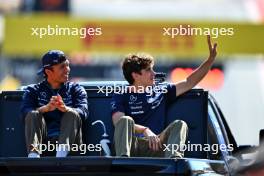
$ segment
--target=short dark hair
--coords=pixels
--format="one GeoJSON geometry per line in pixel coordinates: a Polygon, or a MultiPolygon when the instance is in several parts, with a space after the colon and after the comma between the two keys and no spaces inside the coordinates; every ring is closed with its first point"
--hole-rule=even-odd
{"type": "Polygon", "coordinates": [[[122,66],[123,74],[125,78],[129,83],[129,84],[133,84],[134,82],[134,78],[133,80],[132,73],[134,72],[140,74],[142,69],[147,69],[145,68],[149,67],[154,64],[154,60],[152,56],[148,54],[144,53],[138,53],[136,54],[128,54],[125,58],[122,63],[122,66]]]}

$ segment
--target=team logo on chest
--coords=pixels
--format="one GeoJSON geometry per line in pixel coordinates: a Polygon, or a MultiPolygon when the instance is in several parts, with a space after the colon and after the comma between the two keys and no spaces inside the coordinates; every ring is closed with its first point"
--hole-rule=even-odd
{"type": "Polygon", "coordinates": [[[137,99],[137,97],[133,95],[130,95],[130,101],[135,102],[137,99]]]}
{"type": "Polygon", "coordinates": [[[40,92],[40,98],[45,99],[47,98],[47,96],[46,92],[40,92]]]}
{"type": "Polygon", "coordinates": [[[129,100],[129,104],[134,104],[137,100],[137,96],[131,95],[130,94],[129,100]]]}
{"type": "Polygon", "coordinates": [[[38,100],[39,106],[42,106],[48,103],[49,99],[48,100],[48,96],[46,92],[40,92],[39,95],[38,100]]]}

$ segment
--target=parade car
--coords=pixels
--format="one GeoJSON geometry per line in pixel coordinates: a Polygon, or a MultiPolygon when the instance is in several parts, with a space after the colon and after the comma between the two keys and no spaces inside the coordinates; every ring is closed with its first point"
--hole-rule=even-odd
{"type": "MultiPolygon", "coordinates": [[[[24,130],[24,124],[20,117],[20,109],[22,97],[24,92],[23,89],[14,91],[3,91],[0,95],[0,175],[35,175],[39,174],[48,175],[111,175],[190,175],[232,175],[237,158],[233,157],[235,153],[245,146],[238,146],[225,119],[223,114],[215,99],[209,92],[202,89],[194,89],[176,98],[175,102],[167,108],[166,125],[177,119],[184,120],[187,124],[189,129],[184,158],[165,158],[143,157],[116,157],[113,150],[113,136],[114,128],[112,122],[110,104],[113,88],[118,85],[124,86],[127,82],[109,81],[99,81],[95,82],[85,82],[79,83],[84,87],[88,95],[90,116],[83,124],[83,139],[86,146],[100,146],[99,149],[91,147],[87,147],[83,153],[73,154],[65,158],[58,158],[49,155],[39,158],[27,158],[24,130]]],[[[160,84],[166,84],[166,82],[160,82],[160,84]]]]}

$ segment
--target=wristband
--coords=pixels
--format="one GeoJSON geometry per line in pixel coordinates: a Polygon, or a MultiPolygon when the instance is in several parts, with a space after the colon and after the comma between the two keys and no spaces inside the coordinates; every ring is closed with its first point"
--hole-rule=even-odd
{"type": "Polygon", "coordinates": [[[146,126],[142,132],[143,133],[149,128],[147,127],[146,126]]]}

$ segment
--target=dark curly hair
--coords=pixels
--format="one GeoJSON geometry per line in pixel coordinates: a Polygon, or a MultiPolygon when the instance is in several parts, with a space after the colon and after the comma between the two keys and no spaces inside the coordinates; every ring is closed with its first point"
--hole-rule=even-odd
{"type": "Polygon", "coordinates": [[[145,69],[149,67],[154,64],[154,60],[152,56],[148,54],[144,53],[140,53],[136,54],[128,54],[125,58],[122,63],[122,66],[123,74],[125,78],[129,83],[129,84],[133,84],[134,82],[134,78],[133,80],[132,73],[134,72],[140,74],[142,69],[145,69]]]}

